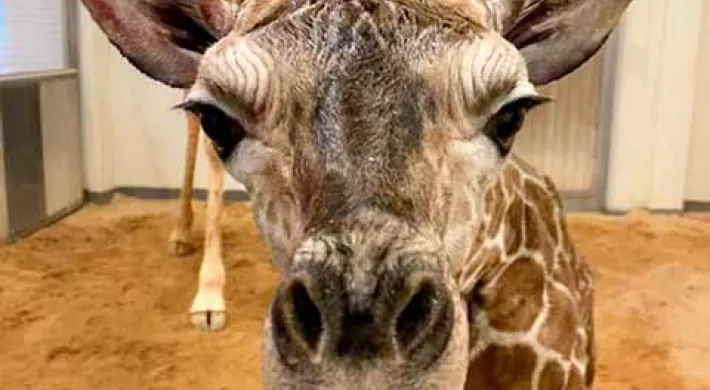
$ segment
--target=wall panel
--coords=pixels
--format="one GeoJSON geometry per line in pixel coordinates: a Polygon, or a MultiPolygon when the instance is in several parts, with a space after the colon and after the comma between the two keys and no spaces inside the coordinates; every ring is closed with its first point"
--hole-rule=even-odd
{"type": "Polygon", "coordinates": [[[83,197],[82,164],[80,145],[78,97],[78,83],[75,77],[46,80],[41,83],[39,89],[41,122],[42,126],[42,145],[44,166],[45,206],[47,214],[59,213],[69,205],[74,205],[81,202],[83,197]]]}
{"type": "Polygon", "coordinates": [[[78,105],[76,73],[68,71],[61,75],[55,74],[37,77],[7,80],[0,77],[0,242],[21,237],[73,211],[83,203],[83,185],[81,168],[81,152],[79,142],[78,105]]]}
{"type": "Polygon", "coordinates": [[[2,122],[2,116],[0,116],[0,242],[3,242],[8,236],[9,231],[7,209],[7,196],[5,174],[5,147],[4,142],[2,142],[3,129],[2,122]]]}
{"type": "Polygon", "coordinates": [[[699,50],[696,78],[696,92],[694,106],[693,126],[692,126],[686,182],[685,200],[699,202],[710,202],[710,2],[706,1],[704,7],[702,31],[700,35],[699,50]]]}
{"type": "Polygon", "coordinates": [[[0,91],[0,113],[3,125],[2,141],[4,148],[4,164],[5,172],[7,211],[7,223],[10,231],[23,231],[31,228],[45,216],[43,158],[39,93],[39,83],[34,81],[25,81],[1,86],[0,91]]]}
{"type": "Polygon", "coordinates": [[[600,51],[589,62],[563,79],[538,89],[541,94],[553,98],[553,102],[537,108],[531,112],[515,146],[517,154],[551,176],[560,190],[573,193],[590,192],[595,189],[595,177],[599,155],[597,141],[600,131],[599,113],[602,70],[604,51],[600,51]]]}
{"type": "Polygon", "coordinates": [[[696,71],[703,4],[704,0],[646,0],[633,2],[624,18],[620,34],[613,101],[614,118],[612,123],[607,200],[607,207],[612,210],[621,211],[639,207],[668,210],[682,210],[685,194],[689,143],[692,124],[696,89],[696,71]]]}

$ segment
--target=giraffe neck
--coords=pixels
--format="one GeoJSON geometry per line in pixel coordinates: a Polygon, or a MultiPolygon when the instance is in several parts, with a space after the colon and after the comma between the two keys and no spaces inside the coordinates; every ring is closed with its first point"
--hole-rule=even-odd
{"type": "Polygon", "coordinates": [[[498,178],[486,192],[485,197],[482,224],[474,241],[470,258],[466,260],[460,276],[461,285],[463,290],[471,289],[486,268],[500,263],[507,264],[523,257],[531,257],[537,260],[548,259],[558,259],[567,255],[575,256],[575,252],[567,233],[560,198],[554,186],[550,180],[519,159],[511,157],[498,178]]]}
{"type": "Polygon", "coordinates": [[[590,347],[591,318],[581,318],[589,315],[591,288],[591,278],[583,262],[578,259],[567,232],[559,194],[549,179],[518,159],[512,157],[498,179],[486,192],[483,224],[475,241],[471,256],[464,264],[459,279],[462,292],[470,301],[471,340],[469,388],[496,387],[489,382],[480,382],[492,368],[484,365],[501,360],[501,356],[512,355],[516,363],[525,366],[516,371],[525,378],[533,389],[548,388],[542,385],[556,380],[567,388],[571,382],[583,382],[588,373],[592,354],[590,347]]]}

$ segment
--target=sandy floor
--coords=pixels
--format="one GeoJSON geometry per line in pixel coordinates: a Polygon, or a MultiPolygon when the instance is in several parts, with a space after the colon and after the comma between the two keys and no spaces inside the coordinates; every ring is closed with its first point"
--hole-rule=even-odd
{"type": "MultiPolygon", "coordinates": [[[[109,206],[88,208],[16,245],[0,247],[0,386],[3,390],[26,389],[103,389],[259,389],[259,334],[261,319],[277,278],[266,260],[245,205],[231,204],[224,219],[227,254],[229,330],[212,335],[192,331],[186,314],[195,286],[200,253],[179,259],[166,253],[166,240],[173,221],[174,203],[119,199],[109,206]]],[[[581,252],[589,259],[597,271],[597,314],[600,361],[597,389],[680,390],[710,389],[710,217],[649,216],[641,212],[621,218],[580,215],[570,216],[571,229],[581,252]]],[[[196,220],[201,223],[202,204],[196,220]]]]}

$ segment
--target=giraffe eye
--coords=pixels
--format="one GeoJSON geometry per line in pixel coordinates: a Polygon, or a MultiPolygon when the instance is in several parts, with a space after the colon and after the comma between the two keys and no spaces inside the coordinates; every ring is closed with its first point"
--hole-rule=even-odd
{"type": "Polygon", "coordinates": [[[504,105],[488,122],[485,127],[484,132],[496,145],[501,155],[505,156],[510,152],[516,135],[523,126],[526,114],[534,107],[549,100],[542,97],[534,96],[520,98],[504,105]]]}
{"type": "Polygon", "coordinates": [[[238,145],[244,138],[246,134],[240,123],[226,114],[218,108],[212,105],[204,103],[193,103],[189,102],[182,105],[181,107],[199,118],[201,126],[205,134],[207,135],[222,161],[226,160],[234,151],[238,145]]]}
{"type": "Polygon", "coordinates": [[[526,109],[516,104],[512,104],[505,107],[495,116],[495,137],[502,142],[506,142],[516,135],[523,125],[526,113],[526,109]]]}

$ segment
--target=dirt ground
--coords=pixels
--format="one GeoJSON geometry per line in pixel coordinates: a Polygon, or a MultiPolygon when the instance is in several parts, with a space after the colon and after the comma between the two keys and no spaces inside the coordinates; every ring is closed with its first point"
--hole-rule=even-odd
{"type": "MultiPolygon", "coordinates": [[[[197,333],[191,327],[186,313],[194,291],[200,256],[199,252],[181,259],[167,253],[166,239],[173,224],[175,203],[118,198],[111,205],[89,207],[19,243],[0,248],[0,386],[3,390],[26,389],[78,390],[145,389],[259,389],[260,323],[277,280],[252,224],[247,204],[229,204],[224,219],[224,228],[228,285],[226,294],[229,313],[228,330],[214,334],[197,333]]],[[[622,217],[574,214],[569,217],[571,230],[578,247],[595,268],[597,280],[597,327],[600,358],[596,390],[710,389],[710,216],[653,216],[638,212],[622,217]]],[[[199,204],[196,237],[201,237],[203,205],[199,204]]]]}

